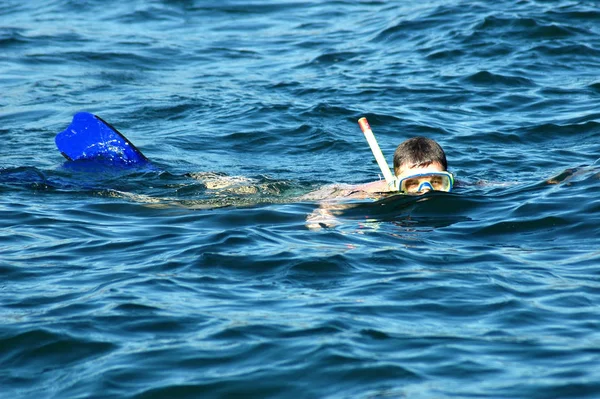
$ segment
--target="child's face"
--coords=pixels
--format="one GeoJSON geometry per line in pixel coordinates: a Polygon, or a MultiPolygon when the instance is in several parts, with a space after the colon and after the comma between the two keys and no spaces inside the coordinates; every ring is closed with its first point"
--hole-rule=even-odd
{"type": "Polygon", "coordinates": [[[409,165],[402,165],[399,169],[398,181],[402,183],[400,190],[409,193],[422,193],[433,190],[449,191],[447,188],[447,179],[443,176],[435,175],[435,173],[443,172],[445,171],[442,165],[438,161],[424,167],[416,166],[412,167],[409,165]],[[416,176],[413,178],[410,176],[416,176]]]}

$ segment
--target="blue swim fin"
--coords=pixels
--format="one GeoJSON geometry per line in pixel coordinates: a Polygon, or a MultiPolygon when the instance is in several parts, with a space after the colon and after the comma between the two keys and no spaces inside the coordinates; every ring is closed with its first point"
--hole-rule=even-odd
{"type": "Polygon", "coordinates": [[[56,146],[65,158],[70,161],[83,160],[94,160],[123,165],[142,165],[150,162],[128,139],[112,126],[97,116],[86,112],[81,112],[74,115],[73,120],[66,130],[59,132],[55,138],[56,146]]]}

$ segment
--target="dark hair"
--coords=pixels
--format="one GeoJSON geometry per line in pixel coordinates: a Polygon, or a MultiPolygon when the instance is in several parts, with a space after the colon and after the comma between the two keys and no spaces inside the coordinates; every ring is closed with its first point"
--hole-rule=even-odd
{"type": "Polygon", "coordinates": [[[425,167],[433,163],[437,162],[441,164],[445,171],[447,168],[447,162],[445,154],[440,145],[434,140],[423,137],[415,137],[405,141],[398,146],[394,154],[393,162],[395,176],[399,175],[399,170],[402,165],[408,165],[411,167],[425,167]]]}

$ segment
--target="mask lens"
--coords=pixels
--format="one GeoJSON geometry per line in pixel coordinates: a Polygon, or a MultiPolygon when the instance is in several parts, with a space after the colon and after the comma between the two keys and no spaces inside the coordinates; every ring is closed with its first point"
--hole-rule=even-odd
{"type": "Polygon", "coordinates": [[[453,186],[453,176],[448,172],[438,172],[434,173],[413,175],[400,180],[399,185],[399,191],[407,193],[416,193],[427,189],[434,188],[432,190],[450,192],[453,186]]]}

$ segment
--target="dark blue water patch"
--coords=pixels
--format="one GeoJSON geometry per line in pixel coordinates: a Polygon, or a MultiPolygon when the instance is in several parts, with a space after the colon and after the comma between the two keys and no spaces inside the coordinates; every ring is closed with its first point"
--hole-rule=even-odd
{"type": "Polygon", "coordinates": [[[585,44],[569,44],[567,45],[557,45],[553,46],[547,45],[542,45],[534,47],[532,51],[549,58],[556,58],[559,60],[566,60],[581,59],[582,61],[586,59],[592,59],[600,54],[600,50],[594,48],[585,44]]]}
{"type": "Polygon", "coordinates": [[[503,76],[498,74],[494,74],[488,71],[481,71],[465,78],[467,82],[477,85],[483,85],[487,86],[492,85],[502,85],[510,87],[527,87],[534,86],[534,83],[529,79],[524,78],[516,76],[503,76]]]}
{"type": "Polygon", "coordinates": [[[14,168],[8,168],[0,169],[0,189],[7,191],[24,186],[28,189],[33,189],[33,190],[50,188],[48,181],[44,173],[40,170],[34,167],[18,167],[14,168]]]}
{"type": "MultiPolygon", "coordinates": [[[[549,16],[553,16],[558,19],[573,20],[579,20],[583,21],[594,22],[600,14],[600,12],[592,5],[583,4],[581,8],[579,7],[560,7],[557,9],[549,9],[545,11],[549,16]]],[[[596,26],[590,23],[589,27],[594,27],[596,26]]]]}
{"type": "Polygon", "coordinates": [[[446,226],[462,220],[468,220],[468,214],[476,209],[478,203],[477,199],[451,194],[432,193],[422,196],[409,196],[401,194],[382,199],[375,202],[349,203],[341,207],[340,214],[344,217],[354,217],[360,219],[383,221],[396,221],[407,226],[446,226]]]}
{"type": "Polygon", "coordinates": [[[496,235],[500,236],[508,234],[512,234],[517,230],[522,238],[536,234],[538,239],[552,239],[557,233],[562,231],[564,227],[569,225],[568,220],[558,217],[548,217],[526,220],[518,219],[503,221],[493,225],[487,226],[483,229],[476,232],[476,237],[488,237],[492,235],[496,235]]]}

